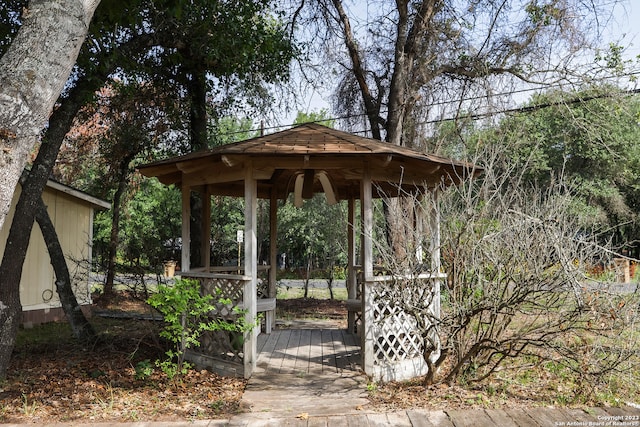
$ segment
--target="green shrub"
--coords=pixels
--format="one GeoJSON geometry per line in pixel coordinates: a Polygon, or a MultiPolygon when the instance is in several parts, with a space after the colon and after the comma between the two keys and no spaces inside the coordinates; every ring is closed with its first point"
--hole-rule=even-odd
{"type": "MultiPolygon", "coordinates": [[[[186,350],[200,345],[199,338],[203,332],[225,330],[242,336],[253,328],[256,324],[247,324],[245,317],[246,311],[238,309],[234,310],[238,317],[234,323],[220,318],[213,317],[209,315],[217,309],[213,303],[214,295],[201,295],[198,281],[186,279],[176,279],[174,286],[160,285],[157,293],[148,299],[148,303],[159,311],[164,317],[165,325],[159,335],[172,343],[174,347],[166,352],[167,359],[163,361],[157,361],[156,365],[171,379],[185,374],[192,366],[184,360],[186,350]]],[[[231,300],[219,297],[217,302],[226,305],[231,304],[231,300]]]]}

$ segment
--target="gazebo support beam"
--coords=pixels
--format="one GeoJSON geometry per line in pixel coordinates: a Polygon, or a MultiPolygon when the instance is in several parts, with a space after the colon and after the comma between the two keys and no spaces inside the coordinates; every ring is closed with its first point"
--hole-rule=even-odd
{"type": "Polygon", "coordinates": [[[364,168],[361,184],[361,208],[362,230],[362,246],[361,250],[362,254],[363,281],[362,296],[362,326],[363,332],[361,336],[362,357],[362,361],[364,372],[369,375],[374,372],[374,362],[373,358],[375,357],[374,346],[375,337],[373,333],[373,301],[370,301],[371,297],[366,283],[373,280],[373,244],[372,240],[373,230],[373,219],[372,186],[371,172],[368,166],[364,168]]]}
{"type": "MultiPolygon", "coordinates": [[[[244,247],[245,251],[244,268],[245,275],[251,279],[246,281],[243,291],[243,305],[246,311],[246,322],[250,325],[255,323],[257,312],[257,296],[256,292],[257,284],[257,182],[253,175],[251,166],[246,168],[244,184],[245,190],[245,228],[244,247]]],[[[258,325],[245,334],[244,345],[244,378],[250,378],[256,366],[257,356],[257,345],[258,325]]]]}
{"type": "MultiPolygon", "coordinates": [[[[277,274],[278,265],[277,267],[277,218],[278,206],[277,193],[275,187],[271,189],[270,202],[270,232],[269,261],[270,265],[268,283],[268,298],[275,298],[277,292],[276,288],[277,274]]],[[[271,327],[275,328],[275,312],[273,318],[273,321],[271,327]]]]}
{"type": "Polygon", "coordinates": [[[415,230],[414,236],[415,256],[415,262],[420,266],[424,261],[424,251],[423,242],[424,244],[425,209],[424,194],[421,193],[416,196],[416,203],[413,207],[415,222],[414,226],[415,230]]]}
{"type": "Polygon", "coordinates": [[[362,264],[365,282],[373,277],[373,244],[372,240],[373,232],[373,213],[372,190],[372,182],[370,169],[366,167],[362,177],[361,200],[363,234],[363,244],[362,251],[363,255],[362,264]]]}
{"type": "MultiPolygon", "coordinates": [[[[352,196],[348,201],[347,235],[347,282],[348,300],[355,300],[357,297],[357,280],[356,257],[356,235],[357,231],[355,227],[355,200],[352,196]]],[[[356,313],[352,311],[348,311],[348,316],[347,323],[349,332],[354,332],[355,329],[356,313]]]]}
{"type": "MultiPolygon", "coordinates": [[[[431,262],[431,266],[432,274],[437,274],[441,273],[441,241],[440,218],[440,213],[438,205],[438,193],[435,188],[432,193],[430,210],[429,224],[431,236],[430,244],[431,262]]],[[[440,279],[437,279],[434,288],[434,316],[440,319],[440,279]]]]}
{"type": "Polygon", "coordinates": [[[208,273],[210,266],[210,255],[211,217],[211,195],[206,187],[201,191],[202,203],[201,234],[201,264],[208,273]]]}
{"type": "Polygon", "coordinates": [[[182,211],[182,227],[181,231],[182,235],[181,260],[181,272],[185,272],[190,270],[190,217],[191,213],[190,198],[190,187],[184,183],[181,189],[182,211]]]}

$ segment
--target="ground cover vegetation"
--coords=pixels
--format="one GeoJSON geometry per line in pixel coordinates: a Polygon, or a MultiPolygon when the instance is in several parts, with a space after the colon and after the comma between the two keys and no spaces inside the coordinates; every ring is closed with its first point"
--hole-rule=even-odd
{"type": "MultiPolygon", "coordinates": [[[[455,188],[441,189],[436,199],[420,200],[423,212],[413,210],[415,200],[388,198],[377,210],[376,254],[398,277],[408,269],[423,269],[429,253],[417,261],[414,248],[431,237],[411,232],[417,214],[428,217],[434,204],[440,205],[442,266],[448,277],[441,285],[442,315],[434,318],[423,290],[410,281],[397,286],[393,302],[414,315],[426,346],[425,357],[434,369],[418,383],[371,385],[372,399],[382,405],[428,405],[427,399],[452,405],[494,405],[504,403],[621,404],[638,394],[638,292],[621,293],[589,273],[610,267],[612,257],[626,253],[636,258],[638,195],[638,98],[624,92],[627,68],[619,44],[591,54],[594,61],[578,62],[577,57],[596,45],[593,21],[608,22],[609,10],[604,2],[490,2],[454,7],[443,1],[398,2],[357,15],[338,0],[313,2],[291,13],[292,27],[265,2],[205,2],[189,5],[149,1],[131,2],[124,11],[119,2],[101,1],[72,77],[55,110],[37,156],[48,159],[33,164],[41,183],[25,193],[39,196],[62,144],[56,172],[59,179],[114,202],[114,211],[96,218],[96,256],[107,275],[102,291],[113,297],[116,272],[131,275],[132,292],[146,301],[149,271],[160,277],[163,260],[176,259],[179,248],[179,191],[135,175],[136,163],[255,135],[251,120],[221,117],[244,110],[261,111],[270,105],[269,87],[288,77],[290,59],[297,53],[287,30],[312,31],[315,37],[300,38],[319,43],[323,66],[304,66],[314,84],[329,86],[326,76],[338,76],[334,108],[345,120],[332,123],[382,140],[474,162],[483,168],[483,176],[455,188]],[[517,111],[496,114],[496,110],[521,82],[538,83],[539,92],[517,111]],[[239,38],[227,38],[228,28],[241,33],[239,38]]],[[[235,411],[243,381],[223,380],[209,373],[189,371],[176,383],[152,367],[166,350],[150,323],[95,323],[95,338],[74,343],[19,344],[14,353],[14,372],[2,386],[1,416],[64,420],[101,417],[108,420],[215,417],[235,411]],[[151,407],[128,406],[127,402],[152,402],[151,407]],[[56,377],[57,391],[42,385],[56,377]],[[162,389],[161,401],[147,398],[162,389]],[[47,359],[46,372],[34,367],[47,359]]],[[[328,207],[316,197],[299,210],[283,203],[278,245],[287,260],[283,266],[308,281],[314,269],[336,272],[344,262],[345,206],[328,207]]],[[[242,227],[242,200],[213,199],[211,258],[217,264],[238,262],[235,231],[242,227]]],[[[15,313],[20,261],[3,262],[2,267],[18,275],[0,274],[0,301],[11,301],[15,313]]],[[[13,13],[3,12],[3,53],[22,24],[25,2],[11,2],[13,13]]],[[[15,327],[3,329],[0,377],[5,376],[15,333],[15,327]]],[[[266,253],[269,234],[262,214],[261,253],[266,253]]],[[[299,121],[327,119],[326,113],[299,117],[299,121]]],[[[2,132],[3,145],[13,133],[2,132]]]]}
{"type": "MultiPolygon", "coordinates": [[[[97,317],[90,320],[96,331],[96,341],[81,343],[73,339],[67,324],[48,324],[20,331],[7,377],[0,385],[0,421],[4,423],[109,422],[129,422],[151,420],[194,420],[227,417],[239,410],[239,404],[245,385],[244,379],[224,378],[207,371],[189,370],[171,378],[155,364],[167,360],[165,354],[171,347],[158,337],[162,326],[156,321],[97,317]]],[[[102,309],[140,310],[142,303],[123,294],[113,300],[114,305],[102,309]]],[[[149,313],[148,309],[143,309],[142,313],[149,313]]]]}
{"type": "MultiPolygon", "coordinates": [[[[512,174],[501,174],[505,169],[494,164],[480,163],[486,166],[483,176],[460,186],[441,190],[436,199],[442,213],[441,227],[442,270],[448,275],[440,284],[439,294],[421,281],[404,280],[408,266],[412,272],[433,271],[414,256],[398,261],[385,240],[379,241],[377,247],[395,281],[385,292],[390,307],[398,307],[414,319],[416,330],[426,344],[423,355],[431,369],[422,384],[430,389],[437,385],[447,388],[462,386],[485,393],[502,380],[512,385],[514,372],[524,372],[535,377],[531,384],[535,389],[537,380],[549,386],[548,378],[566,382],[560,391],[540,390],[547,400],[556,392],[557,403],[616,404],[623,400],[634,402],[637,391],[640,337],[638,327],[639,312],[637,282],[623,290],[616,284],[594,278],[591,272],[594,264],[608,264],[613,251],[601,242],[601,236],[597,231],[590,233],[579,224],[586,219],[576,212],[575,200],[570,189],[559,182],[542,192],[537,188],[529,188],[512,174]],[[435,295],[440,295],[440,313],[434,313],[431,303],[435,295]]],[[[485,150],[484,159],[498,162],[503,159],[502,150],[488,142],[483,149],[493,151],[493,158],[485,150]]],[[[388,393],[403,395],[403,386],[384,387],[388,393]]],[[[495,403],[512,392],[502,388],[502,394],[487,399],[495,403]]],[[[409,236],[412,241],[425,236],[409,236]]],[[[426,203],[427,211],[431,206],[432,200],[426,203]]]]}
{"type": "MultiPolygon", "coordinates": [[[[244,409],[239,404],[245,385],[245,380],[219,376],[208,371],[190,370],[177,381],[169,379],[154,362],[164,360],[170,344],[159,338],[161,324],[157,321],[116,318],[115,313],[149,314],[149,307],[129,292],[119,291],[109,307],[100,307],[114,315],[110,318],[95,316],[91,321],[99,338],[89,346],[74,339],[67,323],[49,324],[20,331],[7,379],[0,386],[0,421],[5,422],[108,422],[170,420],[192,420],[224,418],[244,409]]],[[[407,382],[382,384],[370,383],[368,389],[371,406],[382,411],[411,407],[417,407],[441,410],[445,408],[508,408],[554,405],[566,406],[620,405],[637,397],[637,370],[624,373],[612,373],[606,383],[595,384],[580,379],[574,370],[560,362],[544,361],[532,354],[515,363],[509,362],[492,378],[479,382],[461,380],[451,384],[441,383],[426,387],[422,378],[407,382]]],[[[330,300],[326,289],[314,296],[319,299],[291,298],[278,301],[279,318],[285,326],[288,320],[335,322],[336,327],[344,327],[346,316],[344,301],[330,300]]],[[[580,339],[577,335],[574,339],[580,345],[580,339]]]]}

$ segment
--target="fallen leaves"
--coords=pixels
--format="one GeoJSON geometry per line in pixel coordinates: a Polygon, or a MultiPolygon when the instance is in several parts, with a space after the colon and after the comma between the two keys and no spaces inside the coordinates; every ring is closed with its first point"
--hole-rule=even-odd
{"type": "MultiPolygon", "coordinates": [[[[47,423],[96,420],[102,422],[189,420],[223,418],[237,412],[246,381],[235,378],[224,378],[207,371],[191,371],[177,383],[169,381],[156,367],[146,379],[136,379],[135,365],[142,360],[153,360],[163,357],[164,349],[155,344],[152,335],[157,325],[143,321],[113,320],[99,320],[100,340],[87,350],[70,340],[53,337],[46,342],[34,344],[25,339],[16,347],[7,378],[0,391],[0,423],[19,423],[30,422],[47,423]]],[[[21,331],[21,334],[38,333],[46,334],[47,324],[39,331],[21,331]]]]}

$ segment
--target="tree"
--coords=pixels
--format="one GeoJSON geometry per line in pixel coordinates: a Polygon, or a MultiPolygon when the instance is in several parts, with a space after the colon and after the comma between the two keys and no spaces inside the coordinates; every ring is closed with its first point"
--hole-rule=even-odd
{"type": "Polygon", "coordinates": [[[607,260],[610,254],[606,247],[601,246],[593,234],[580,233],[580,219],[573,210],[573,191],[560,181],[542,188],[527,184],[517,173],[503,174],[508,168],[508,160],[495,152],[497,146],[487,148],[492,155],[485,155],[485,176],[474,185],[468,183],[459,189],[453,188],[441,199],[445,213],[442,244],[446,249],[444,257],[446,268],[449,273],[447,294],[448,306],[442,320],[445,344],[453,360],[446,381],[452,381],[462,375],[475,382],[493,374],[504,360],[527,355],[540,360],[551,360],[575,371],[590,385],[603,381],[606,373],[622,368],[638,344],[636,339],[620,344],[618,337],[633,330],[637,315],[632,308],[624,308],[627,303],[633,304],[633,296],[607,292],[606,284],[589,282],[588,270],[593,264],[607,260]],[[571,340],[576,336],[599,338],[595,341],[585,343],[571,340]],[[609,310],[615,305],[620,310],[612,316],[609,310]]]}
{"type": "MultiPolygon", "coordinates": [[[[173,14],[160,7],[152,11],[149,16],[152,28],[172,28],[171,38],[147,61],[151,67],[161,64],[167,66],[159,73],[152,73],[154,80],[161,79],[179,88],[184,95],[184,105],[189,111],[186,132],[189,136],[189,150],[195,151],[208,147],[210,113],[222,114],[225,109],[237,106],[236,99],[241,98],[248,105],[261,112],[270,107],[268,85],[286,79],[290,60],[296,51],[282,24],[281,16],[276,12],[272,0],[221,2],[199,2],[180,9],[180,14],[173,14]],[[216,99],[216,109],[209,108],[212,98],[219,94],[226,94],[220,99],[216,99]]],[[[191,197],[192,224],[191,247],[192,258],[195,268],[202,258],[200,251],[202,247],[200,233],[196,232],[201,221],[201,198],[194,194],[191,197]]]]}
{"type": "Polygon", "coordinates": [[[71,71],[85,36],[94,11],[98,4],[99,0],[67,1],[58,2],[46,1],[32,2],[22,13],[23,24],[0,61],[0,162],[3,172],[0,176],[0,228],[3,224],[19,177],[26,163],[28,153],[34,146],[71,71]]]}
{"type": "Polygon", "coordinates": [[[22,183],[22,189],[11,226],[7,246],[11,249],[5,251],[0,268],[0,288],[11,289],[21,282],[22,269],[35,216],[39,224],[49,252],[56,277],[56,287],[62,306],[76,338],[82,341],[90,340],[93,335],[93,330],[80,309],[74,295],[70,275],[55,230],[51,225],[51,221],[41,199],[42,192],[51,174],[60,146],[76,115],[87,100],[91,99],[95,91],[115,67],[113,62],[105,68],[95,67],[92,76],[82,75],[69,90],[59,98],[59,104],[49,118],[49,122],[31,169],[22,183]]]}
{"type": "Polygon", "coordinates": [[[318,123],[330,127],[335,127],[335,119],[330,119],[330,115],[329,111],[325,109],[322,109],[318,111],[314,111],[306,113],[298,111],[294,124],[300,124],[313,122],[314,123],[318,123]]]}
{"type": "Polygon", "coordinates": [[[278,221],[278,250],[287,254],[287,260],[290,266],[300,269],[305,280],[304,289],[304,298],[308,298],[308,286],[311,275],[312,269],[320,267],[327,269],[328,274],[332,274],[334,266],[346,264],[346,250],[343,245],[346,240],[347,223],[346,218],[346,207],[343,202],[332,206],[328,205],[324,195],[318,194],[308,200],[299,208],[294,206],[291,199],[279,208],[278,221]]]}
{"type": "Polygon", "coordinates": [[[92,117],[90,121],[105,129],[101,132],[92,132],[90,136],[98,139],[97,144],[100,152],[98,158],[105,162],[103,166],[102,182],[105,188],[113,188],[111,230],[108,251],[107,275],[104,286],[103,297],[107,302],[113,295],[114,289],[115,268],[120,229],[120,214],[124,211],[123,207],[128,186],[135,171],[136,160],[143,158],[148,159],[170,129],[170,123],[163,112],[163,106],[166,102],[154,87],[146,84],[139,85],[131,84],[115,84],[110,88],[104,89],[95,106],[87,112],[92,117]]]}
{"type": "Polygon", "coordinates": [[[478,138],[483,139],[483,144],[508,143],[509,158],[526,181],[536,183],[544,188],[559,177],[572,183],[576,207],[580,204],[584,221],[582,228],[601,235],[603,240],[613,239],[614,246],[633,245],[638,239],[637,213],[640,179],[637,166],[640,159],[640,152],[636,142],[640,136],[640,130],[637,125],[640,104],[637,96],[627,95],[617,87],[603,86],[573,92],[550,91],[534,97],[523,107],[523,111],[504,118],[494,130],[483,133],[478,138]]]}
{"type": "MultiPolygon", "coordinates": [[[[321,45],[317,50],[326,54],[321,63],[329,64],[330,71],[321,65],[318,79],[321,84],[329,84],[324,76],[337,74],[338,78],[333,92],[334,108],[351,127],[364,128],[374,138],[394,144],[417,148],[431,121],[443,114],[449,114],[489,107],[501,100],[490,96],[521,84],[548,84],[573,78],[579,71],[574,59],[592,45],[589,37],[610,14],[605,5],[577,0],[563,1],[525,1],[449,2],[442,0],[398,1],[394,3],[368,3],[364,7],[348,9],[342,0],[317,0],[307,10],[309,19],[297,26],[306,34],[314,34],[310,39],[321,45]],[[557,63],[551,63],[551,58],[557,58],[557,63]]],[[[388,228],[387,233],[391,246],[402,256],[405,244],[400,237],[405,234],[387,213],[388,228]]],[[[391,207],[400,200],[388,200],[385,206],[391,207]]]]}
{"type": "MultiPolygon", "coordinates": [[[[148,2],[142,1],[129,4],[127,10],[123,11],[120,6],[105,2],[97,12],[97,18],[91,30],[92,43],[84,49],[79,61],[74,81],[70,85],[88,86],[92,84],[95,90],[107,77],[118,66],[122,72],[126,71],[133,75],[141,75],[146,76],[159,74],[157,64],[148,64],[141,60],[136,63],[135,59],[145,58],[150,50],[157,49],[158,43],[165,48],[173,46],[176,41],[170,34],[175,34],[175,18],[171,19],[173,12],[163,12],[161,2],[148,2]],[[114,17],[121,20],[120,28],[130,27],[128,31],[123,31],[123,37],[103,37],[112,30],[114,17]],[[156,19],[161,14],[165,15],[164,19],[156,19]],[[170,19],[165,19],[168,13],[170,19]],[[146,67],[140,67],[143,62],[146,67]],[[164,24],[157,25],[159,21],[164,24]],[[146,10],[147,14],[142,12],[146,10]]],[[[24,216],[20,216],[24,223],[32,222],[33,211],[27,211],[24,216]]],[[[47,146],[51,163],[55,158],[55,145],[47,146]]],[[[77,101],[66,97],[63,102],[74,104],[77,112],[77,101]]],[[[47,174],[43,169],[44,181],[40,180],[40,188],[44,186],[47,174]]],[[[268,49],[262,49],[261,53],[266,51],[265,55],[269,54],[268,49]]],[[[34,188],[33,192],[38,192],[35,185],[27,188],[34,188]]],[[[232,14],[233,19],[239,19],[238,15],[232,14]]],[[[55,142],[59,146],[62,136],[55,142]]],[[[179,15],[179,11],[173,10],[175,14],[179,15]]],[[[225,27],[220,21],[220,28],[225,27]]],[[[168,68],[174,67],[172,62],[168,68]]],[[[201,26],[200,31],[205,31],[201,26]]]]}
{"type": "MultiPolygon", "coordinates": [[[[151,61],[158,56],[146,54],[151,51],[158,53],[170,51],[180,42],[170,30],[176,30],[174,19],[162,19],[155,22],[166,23],[166,27],[150,25],[150,20],[156,11],[168,11],[170,18],[172,13],[179,17],[185,5],[168,8],[161,2],[129,2],[126,7],[119,2],[104,1],[104,6],[100,10],[100,25],[92,27],[93,34],[92,43],[88,45],[85,51],[87,55],[82,57],[78,64],[77,72],[69,83],[69,87],[73,87],[74,83],[85,78],[91,81],[97,71],[99,75],[106,69],[117,66],[124,70],[133,64],[137,64],[139,70],[144,58],[151,61]],[[109,35],[109,31],[115,28],[119,30],[118,34],[109,35]],[[126,50],[134,44],[138,50],[126,50]],[[121,53],[120,59],[114,58],[114,52],[116,57],[121,53]],[[126,20],[126,25],[121,24],[126,20]],[[115,23],[119,19],[124,20],[115,23]]],[[[8,30],[2,43],[12,39],[12,35],[16,33],[16,28],[21,27],[13,43],[3,58],[3,62],[8,63],[5,59],[9,58],[13,61],[8,67],[0,68],[1,76],[5,77],[7,69],[18,71],[18,75],[36,79],[38,83],[51,83],[61,89],[70,71],[87,28],[89,19],[98,3],[86,1],[86,9],[76,13],[75,5],[79,9],[82,5],[71,3],[60,6],[71,16],[63,14],[64,18],[84,18],[74,23],[82,25],[83,35],[74,36],[77,32],[71,31],[63,25],[68,22],[56,15],[53,19],[39,21],[27,18],[42,14],[41,9],[48,13],[54,13],[47,7],[40,7],[22,8],[23,4],[18,1],[10,5],[13,10],[7,9],[0,15],[7,23],[8,30]],[[12,48],[23,43],[29,36],[21,38],[20,33],[38,35],[27,30],[38,27],[33,23],[38,24],[45,23],[53,27],[48,36],[60,34],[54,30],[62,30],[63,36],[72,35],[61,40],[54,38],[49,38],[46,43],[38,40],[34,45],[39,49],[24,50],[18,53],[41,54],[43,48],[48,49],[45,53],[53,52],[59,56],[57,45],[70,44],[76,49],[70,57],[70,62],[60,60],[52,64],[59,68],[51,68],[49,63],[20,72],[22,66],[29,68],[33,55],[25,55],[26,63],[19,63],[20,57],[13,52],[12,48]],[[24,23],[18,18],[20,11],[26,12],[24,23]],[[59,72],[65,67],[69,69],[65,72],[59,72]],[[41,75],[46,76],[47,80],[40,79],[41,75]],[[55,80],[50,76],[56,76],[55,80]]],[[[51,109],[59,90],[44,90],[40,93],[48,95],[50,103],[37,101],[32,105],[51,109]]],[[[15,169],[20,171],[25,164],[21,161],[30,147],[19,145],[23,154],[16,151],[12,154],[21,162],[14,162],[11,166],[20,165],[15,169]]],[[[33,110],[36,116],[48,117],[48,113],[42,110],[33,110]]],[[[18,137],[22,137],[21,133],[8,129],[7,134],[12,140],[14,133],[18,137]]],[[[12,297],[12,302],[19,302],[16,289],[12,297]]],[[[10,85],[2,83],[3,90],[10,89],[10,85]]],[[[231,17],[242,21],[242,17],[232,14],[231,17]]],[[[15,111],[3,108],[3,112],[8,114],[15,111]]],[[[3,349],[7,348],[10,355],[10,346],[3,346],[3,349]]],[[[5,214],[0,210],[2,222],[5,214]]],[[[224,26],[220,25],[218,29],[224,31],[224,26]]],[[[6,176],[18,176],[17,172],[6,176]]],[[[32,128],[31,133],[34,137],[38,130],[34,133],[32,128]]],[[[21,309],[17,308],[14,313],[19,313],[21,309]]],[[[33,218],[33,210],[28,214],[33,218]]],[[[273,25],[272,29],[277,29],[277,25],[273,25]]],[[[10,172],[14,169],[2,169],[10,172]]],[[[8,200],[13,190],[12,185],[8,200]]],[[[12,150],[6,149],[5,154],[12,150]]],[[[250,22],[245,19],[245,24],[250,22]]],[[[20,105],[17,101],[14,105],[20,105]]]]}
{"type": "Polygon", "coordinates": [[[73,289],[70,275],[66,259],[61,247],[54,224],[52,222],[45,206],[41,199],[37,209],[36,218],[44,239],[49,254],[56,278],[55,283],[57,292],[59,296],[63,310],[71,327],[73,336],[79,341],[87,343],[95,337],[95,332],[92,325],[89,323],[76,299],[73,289]]]}
{"type": "MultiPolygon", "coordinates": [[[[34,146],[72,69],[81,46],[87,33],[88,26],[99,0],[70,1],[63,0],[57,2],[47,1],[31,2],[23,12],[23,23],[12,42],[0,60],[0,169],[0,228],[4,223],[18,179],[26,163],[28,153],[34,146]]],[[[4,378],[14,344],[21,313],[18,283],[0,287],[0,378],[4,378]]]]}
{"type": "MultiPolygon", "coordinates": [[[[141,21],[132,27],[131,34],[151,35],[148,46],[136,56],[138,63],[123,70],[132,77],[145,81],[157,88],[163,87],[173,97],[174,103],[163,105],[171,111],[173,134],[158,146],[155,155],[178,154],[207,147],[211,138],[209,134],[212,122],[226,110],[242,104],[264,108],[269,98],[268,85],[286,78],[289,58],[296,52],[277,13],[272,13],[272,1],[223,3],[204,2],[167,8],[162,1],[140,1],[141,21]],[[237,37],[227,37],[231,32],[237,37]]],[[[202,258],[196,254],[200,251],[199,234],[191,239],[194,261],[202,258]]],[[[76,175],[75,167],[82,162],[64,160],[67,175],[76,175]]],[[[96,44],[103,45],[105,39],[97,36],[96,44]]],[[[195,222],[198,210],[194,207],[192,211],[195,222]]],[[[73,156],[76,151],[72,149],[67,152],[73,156]]],[[[90,168],[87,173],[95,174],[90,168]]]]}

